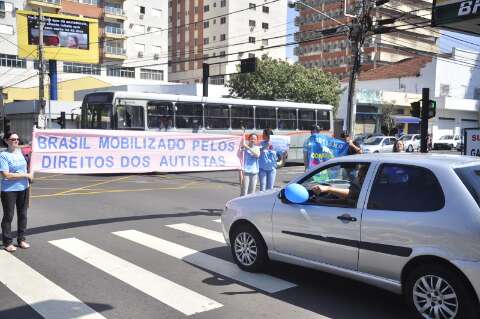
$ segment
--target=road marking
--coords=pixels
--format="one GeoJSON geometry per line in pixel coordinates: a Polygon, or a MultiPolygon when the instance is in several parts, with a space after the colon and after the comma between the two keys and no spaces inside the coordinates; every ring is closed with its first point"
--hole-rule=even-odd
{"type": "Polygon", "coordinates": [[[178,230],[198,236],[199,236],[215,241],[225,244],[225,240],[223,234],[219,232],[213,231],[205,228],[192,225],[185,223],[178,223],[180,224],[176,224],[166,225],[167,227],[178,230]]]}
{"type": "Polygon", "coordinates": [[[126,176],[118,178],[105,181],[89,185],[77,188],[75,188],[61,192],[54,194],[55,195],[60,195],[81,190],[92,187],[102,185],[119,181],[130,178],[133,176],[129,175],[131,176],[126,176]]]}
{"type": "Polygon", "coordinates": [[[214,220],[213,221],[213,222],[220,223],[221,223],[221,220],[220,219],[216,219],[214,220]]]}
{"type": "Polygon", "coordinates": [[[69,238],[58,240],[50,241],[50,243],[91,265],[124,282],[150,296],[186,315],[190,315],[222,307],[221,304],[202,295],[131,263],[116,256],[87,243],[75,238],[69,238]]]}
{"type": "Polygon", "coordinates": [[[127,230],[112,233],[118,236],[155,250],[207,270],[212,271],[222,276],[227,277],[246,284],[252,287],[271,293],[274,293],[297,286],[295,284],[264,274],[260,274],[250,273],[243,271],[235,264],[186,247],[162,239],[157,237],[134,230],[127,230]]]}
{"type": "Polygon", "coordinates": [[[104,317],[75,297],[15,257],[10,253],[4,251],[0,251],[0,270],[0,282],[2,283],[43,317],[46,319],[63,319],[67,318],[90,319],[106,319],[104,317]]]}
{"type": "Polygon", "coordinates": [[[54,175],[50,175],[39,177],[33,178],[36,180],[49,180],[54,177],[59,176],[65,175],[63,174],[52,174],[54,175]]]}

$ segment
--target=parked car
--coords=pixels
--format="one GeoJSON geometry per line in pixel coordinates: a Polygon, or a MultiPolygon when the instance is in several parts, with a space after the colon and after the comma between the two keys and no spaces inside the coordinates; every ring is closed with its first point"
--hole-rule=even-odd
{"type": "Polygon", "coordinates": [[[461,142],[461,140],[460,135],[443,135],[445,136],[441,136],[438,140],[434,140],[432,144],[432,148],[435,150],[445,149],[450,150],[455,148],[456,149],[461,142]]]}
{"type": "Polygon", "coordinates": [[[363,145],[366,140],[371,137],[376,136],[385,136],[381,133],[376,133],[368,134],[362,133],[357,135],[356,135],[353,140],[353,141],[355,144],[355,145],[359,146],[363,145]]]}
{"type": "Polygon", "coordinates": [[[418,151],[420,148],[420,144],[421,138],[420,134],[407,134],[400,137],[399,140],[403,142],[404,146],[406,152],[411,152],[418,151]]]}
{"type": "Polygon", "coordinates": [[[474,319],[479,317],[480,277],[480,172],[480,159],[456,155],[428,154],[409,155],[405,154],[364,154],[332,159],[313,170],[301,175],[284,188],[261,192],[229,201],[221,217],[223,233],[235,261],[241,269],[254,272],[266,270],[270,259],[321,270],[353,279],[404,295],[414,318],[474,319]],[[324,193],[314,191],[317,185],[323,185],[324,193]]]}
{"type": "Polygon", "coordinates": [[[367,139],[361,146],[363,153],[376,153],[393,152],[393,147],[396,141],[396,138],[391,136],[375,136],[367,139]]]}

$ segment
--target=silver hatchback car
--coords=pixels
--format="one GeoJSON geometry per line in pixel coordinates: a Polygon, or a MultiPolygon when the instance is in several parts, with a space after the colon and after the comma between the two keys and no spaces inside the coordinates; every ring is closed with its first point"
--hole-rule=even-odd
{"type": "Polygon", "coordinates": [[[446,319],[470,319],[479,317],[480,277],[480,160],[473,157],[433,154],[427,155],[399,154],[384,154],[358,155],[333,159],[297,178],[283,189],[258,193],[229,201],[221,218],[224,236],[239,267],[247,271],[260,271],[266,267],[269,259],[317,269],[358,280],[404,295],[413,315],[419,318],[446,319]]]}

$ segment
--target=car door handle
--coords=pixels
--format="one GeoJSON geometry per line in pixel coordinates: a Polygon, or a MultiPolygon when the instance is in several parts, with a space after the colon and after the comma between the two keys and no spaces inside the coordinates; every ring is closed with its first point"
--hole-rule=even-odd
{"type": "Polygon", "coordinates": [[[342,221],[351,222],[356,222],[357,220],[357,218],[356,217],[352,217],[352,216],[348,214],[344,214],[340,216],[337,216],[337,220],[338,219],[342,221]]]}

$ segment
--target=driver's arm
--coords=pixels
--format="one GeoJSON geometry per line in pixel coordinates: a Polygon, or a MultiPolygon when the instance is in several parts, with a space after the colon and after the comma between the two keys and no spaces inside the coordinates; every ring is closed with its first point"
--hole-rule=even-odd
{"type": "Polygon", "coordinates": [[[343,199],[349,198],[348,197],[350,193],[350,189],[339,188],[330,186],[322,185],[316,185],[311,188],[311,189],[314,193],[318,195],[322,193],[327,193],[335,195],[340,198],[343,199]]]}

